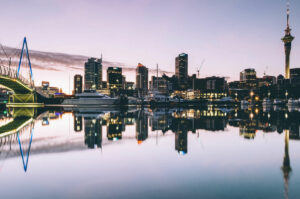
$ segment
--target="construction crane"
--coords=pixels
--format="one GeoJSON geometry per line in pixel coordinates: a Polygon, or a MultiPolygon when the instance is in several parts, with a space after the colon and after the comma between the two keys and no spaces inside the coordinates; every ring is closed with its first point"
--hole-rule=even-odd
{"type": "Polygon", "coordinates": [[[200,67],[197,68],[197,77],[200,78],[200,71],[204,64],[205,60],[204,58],[200,66],[200,67]]]}
{"type": "Polygon", "coordinates": [[[267,65],[264,71],[264,76],[266,76],[266,73],[268,69],[268,67],[267,65]]]}

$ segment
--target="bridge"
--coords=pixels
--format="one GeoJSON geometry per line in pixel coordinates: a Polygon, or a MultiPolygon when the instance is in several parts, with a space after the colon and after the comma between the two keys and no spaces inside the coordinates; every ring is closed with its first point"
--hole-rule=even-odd
{"type": "Polygon", "coordinates": [[[7,119],[1,127],[0,125],[0,147],[8,143],[10,143],[9,144],[11,148],[11,143],[15,141],[17,142],[19,146],[19,150],[22,160],[24,170],[26,173],[28,166],[28,162],[31,146],[33,135],[34,125],[35,119],[38,119],[38,115],[37,110],[36,108],[19,108],[13,107],[15,108],[9,108],[8,113],[9,117],[8,121],[7,119]],[[28,142],[28,147],[25,154],[23,147],[24,147],[21,140],[22,135],[23,133],[28,131],[28,129],[30,133],[29,144],[28,142]]]}
{"type": "Polygon", "coordinates": [[[30,59],[28,47],[26,38],[25,36],[23,43],[21,51],[16,54],[19,56],[19,61],[17,65],[14,70],[11,66],[11,57],[9,57],[2,46],[1,46],[8,61],[8,63],[4,62],[5,61],[0,60],[0,85],[10,91],[9,99],[6,107],[38,107],[43,106],[43,103],[37,103],[37,93],[34,87],[33,74],[30,59]],[[29,65],[30,73],[30,77],[31,78],[27,79],[20,74],[20,70],[22,65],[29,65]]]}

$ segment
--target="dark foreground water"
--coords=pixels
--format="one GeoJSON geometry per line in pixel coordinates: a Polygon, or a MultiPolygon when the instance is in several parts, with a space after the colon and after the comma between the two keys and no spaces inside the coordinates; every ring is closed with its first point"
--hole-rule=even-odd
{"type": "Polygon", "coordinates": [[[300,139],[299,135],[300,121],[300,114],[297,110],[279,109],[275,111],[256,108],[243,110],[233,109],[216,109],[208,108],[204,110],[182,109],[130,110],[126,111],[94,109],[66,110],[40,110],[30,109],[2,110],[0,132],[1,137],[0,158],[0,188],[1,198],[188,198],[300,198],[300,139]]]}

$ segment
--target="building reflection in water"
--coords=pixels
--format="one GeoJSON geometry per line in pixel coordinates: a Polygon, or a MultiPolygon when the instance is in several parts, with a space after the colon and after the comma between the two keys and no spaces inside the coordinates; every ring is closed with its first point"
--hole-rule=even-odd
{"type": "Polygon", "coordinates": [[[180,128],[179,130],[175,132],[175,150],[177,150],[179,154],[184,155],[188,152],[187,143],[188,145],[188,139],[187,134],[188,134],[187,130],[180,128]]]}
{"type": "Polygon", "coordinates": [[[76,116],[74,113],[74,131],[77,132],[81,132],[82,130],[82,125],[83,127],[82,120],[82,116],[76,116]]]}
{"type": "Polygon", "coordinates": [[[74,116],[74,131],[78,132],[83,128],[83,124],[82,120],[84,120],[85,143],[89,148],[102,147],[102,125],[106,127],[106,133],[107,139],[115,141],[122,139],[122,133],[128,125],[135,125],[135,137],[139,145],[149,137],[149,126],[152,132],[156,132],[161,131],[162,133],[171,132],[175,133],[175,150],[182,154],[188,153],[188,133],[194,133],[198,130],[213,131],[224,131],[227,127],[227,125],[239,128],[240,136],[246,139],[255,139],[256,133],[259,131],[266,133],[278,132],[280,135],[284,129],[288,129],[290,139],[300,139],[299,133],[300,121],[300,113],[295,111],[289,112],[287,109],[269,110],[265,112],[257,107],[242,110],[237,108],[233,109],[221,109],[211,108],[199,110],[191,109],[174,109],[164,108],[139,110],[130,112],[111,112],[98,117],[76,114],[74,116]]]}
{"type": "MultiPolygon", "coordinates": [[[[100,123],[100,119],[98,118],[86,116],[84,116],[84,127],[85,139],[85,143],[88,147],[89,148],[102,148],[102,127],[100,123]]],[[[75,119],[74,121],[76,121],[75,119]]]]}
{"type": "Polygon", "coordinates": [[[148,118],[147,114],[145,114],[144,110],[140,110],[142,111],[138,111],[137,115],[136,124],[136,137],[138,144],[140,144],[148,138],[148,118]]]}
{"type": "Polygon", "coordinates": [[[124,118],[117,114],[110,114],[109,118],[107,120],[107,136],[108,140],[111,140],[116,141],[122,139],[122,131],[126,131],[125,130],[124,118]]]}

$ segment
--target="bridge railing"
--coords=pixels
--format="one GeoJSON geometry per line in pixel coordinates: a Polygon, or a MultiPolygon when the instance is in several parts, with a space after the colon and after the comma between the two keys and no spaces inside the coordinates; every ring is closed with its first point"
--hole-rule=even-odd
{"type": "Polygon", "coordinates": [[[34,87],[34,82],[30,80],[27,79],[20,74],[19,75],[17,78],[17,71],[14,69],[12,69],[6,66],[1,65],[0,68],[0,75],[6,76],[11,78],[13,79],[17,79],[19,80],[24,84],[33,89],[34,87]]]}

